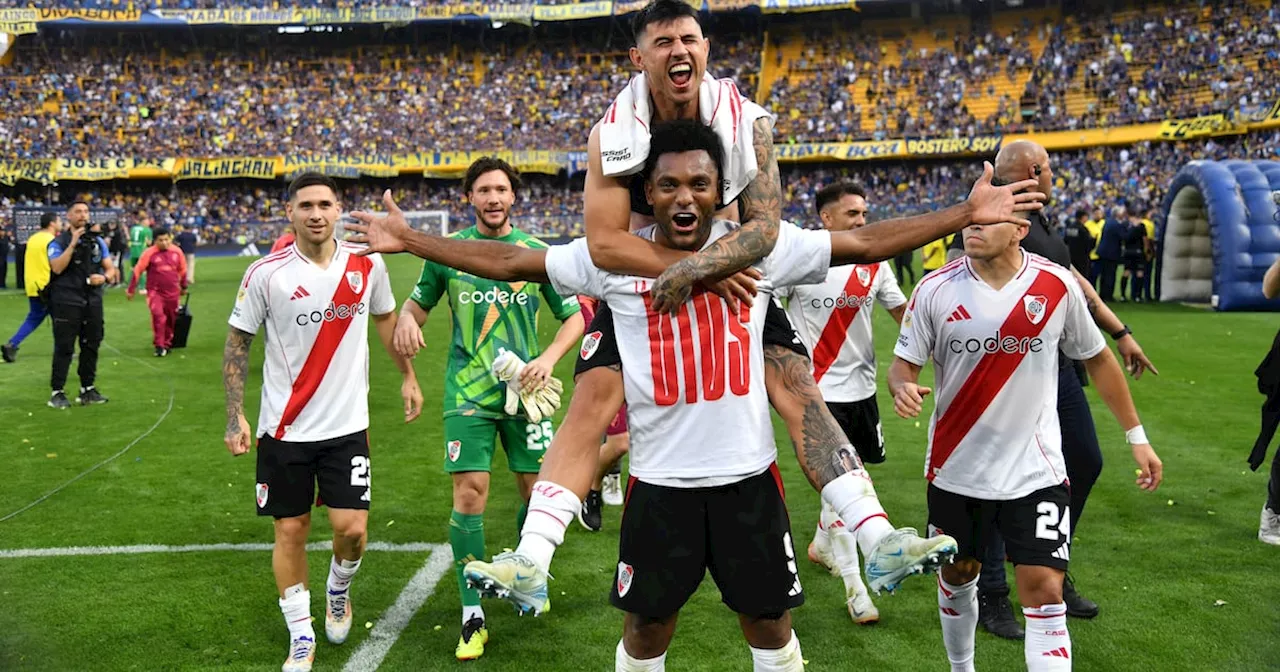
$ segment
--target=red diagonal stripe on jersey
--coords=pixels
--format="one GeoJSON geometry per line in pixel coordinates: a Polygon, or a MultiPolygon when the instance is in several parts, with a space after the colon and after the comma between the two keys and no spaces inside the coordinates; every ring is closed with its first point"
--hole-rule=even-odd
{"type": "MultiPolygon", "coordinates": [[[[954,396],[948,409],[937,422],[930,451],[930,463],[927,478],[932,481],[936,472],[946,461],[964,437],[986,410],[1025,357],[1025,353],[998,352],[985,354],[958,392],[954,396]]],[[[1018,300],[999,330],[1000,338],[1013,337],[1019,339],[1036,337],[1041,333],[1066,293],[1066,287],[1056,275],[1042,271],[1018,300]],[[1038,325],[1033,325],[1027,316],[1023,297],[1041,295],[1046,297],[1047,304],[1043,311],[1043,317],[1038,325]]]]}
{"type": "Polygon", "coordinates": [[[971,316],[962,304],[957,309],[963,319],[971,319],[971,316]]]}
{"type": "MultiPolygon", "coordinates": [[[[304,364],[293,384],[292,391],[274,436],[278,440],[283,439],[286,429],[298,416],[315,394],[345,334],[354,318],[354,314],[344,319],[334,319],[323,323],[304,364]]],[[[360,301],[371,282],[370,273],[372,262],[366,257],[349,255],[348,261],[331,301],[333,306],[352,305],[360,301]],[[354,271],[360,271],[364,277],[359,293],[351,289],[347,274],[354,271]]]]}
{"type": "Polygon", "coordinates": [[[814,348],[813,357],[814,372],[813,377],[817,383],[835,362],[846,337],[850,326],[860,309],[861,302],[849,307],[849,298],[864,299],[874,284],[874,280],[879,268],[879,264],[870,266],[870,274],[866,286],[860,288],[856,266],[850,268],[849,278],[843,289],[843,293],[846,297],[846,306],[834,308],[814,348]]]}

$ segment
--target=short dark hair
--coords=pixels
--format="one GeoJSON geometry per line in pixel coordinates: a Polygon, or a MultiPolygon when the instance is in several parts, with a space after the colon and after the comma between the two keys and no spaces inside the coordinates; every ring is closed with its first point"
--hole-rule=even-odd
{"type": "Polygon", "coordinates": [[[648,26],[653,24],[666,23],[684,17],[693,18],[702,27],[697,10],[689,4],[681,0],[653,0],[633,16],[631,23],[634,43],[638,46],[642,37],[648,26]]]}
{"type": "Polygon", "coordinates": [[[53,224],[57,223],[59,216],[53,212],[45,212],[40,219],[40,224],[41,228],[46,228],[53,224]]]}
{"type": "Polygon", "coordinates": [[[157,226],[152,229],[152,234],[153,240],[158,238],[162,236],[171,236],[172,234],[170,230],[166,227],[162,226],[157,226]]]}
{"type": "Polygon", "coordinates": [[[697,120],[678,120],[655,123],[652,128],[649,153],[646,159],[643,175],[646,180],[650,178],[660,156],[664,154],[697,151],[706,151],[715,165],[717,173],[717,193],[721,191],[724,179],[724,151],[718,135],[707,125],[697,120]]]}
{"type": "Polygon", "coordinates": [[[84,205],[87,209],[91,209],[91,207],[87,201],[82,199],[78,199],[73,201],[68,208],[68,211],[73,208],[77,205],[84,205]]]}
{"type": "Polygon", "coordinates": [[[325,186],[329,188],[337,199],[339,191],[337,184],[332,178],[316,172],[304,172],[294,177],[289,185],[287,193],[288,200],[292,201],[301,189],[312,186],[325,186]]]}
{"type": "Polygon", "coordinates": [[[493,156],[485,156],[476,160],[469,166],[464,178],[463,189],[464,194],[469,194],[478,178],[484,174],[495,171],[501,171],[508,177],[514,194],[518,194],[522,186],[520,172],[504,160],[493,156]]]}
{"type": "Polygon", "coordinates": [[[817,192],[815,200],[815,209],[819,214],[829,204],[839,200],[846,195],[855,195],[866,199],[865,189],[858,183],[851,181],[841,181],[826,186],[817,192]]]}

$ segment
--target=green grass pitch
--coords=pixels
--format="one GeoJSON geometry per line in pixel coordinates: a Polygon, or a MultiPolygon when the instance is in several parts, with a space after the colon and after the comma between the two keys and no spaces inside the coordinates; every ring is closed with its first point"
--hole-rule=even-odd
{"type": "MultiPolygon", "coordinates": [[[[1273,315],[1218,314],[1182,307],[1116,306],[1163,374],[1130,383],[1149,435],[1165,463],[1166,483],[1154,496],[1138,491],[1122,433],[1090,389],[1107,465],[1077,534],[1072,560],[1077,584],[1102,610],[1096,621],[1070,621],[1076,670],[1140,671],[1280,670],[1280,550],[1255,540],[1267,471],[1249,472],[1244,462],[1258,425],[1259,397],[1252,374],[1275,332],[1273,315]]],[[[270,543],[272,525],[254,514],[254,457],[232,458],[223,447],[224,403],[219,368],[226,321],[246,259],[201,259],[191,304],[195,317],[191,345],[160,361],[153,357],[145,302],[127,303],[119,290],[109,294],[99,388],[112,399],[106,406],[57,412],[46,407],[51,347],[47,323],[23,346],[18,363],[0,367],[0,449],[3,467],[0,518],[19,509],[117,452],[152,427],[174,399],[171,413],[125,454],[0,526],[0,549],[147,544],[270,543]]],[[[285,652],[287,634],[275,599],[269,553],[226,551],[0,559],[0,670],[277,670],[285,652]]],[[[896,595],[877,598],[883,622],[871,628],[854,627],[844,609],[841,583],[802,559],[818,515],[818,496],[806,485],[779,423],[780,452],[807,603],[793,614],[809,670],[946,670],[932,578],[912,578],[896,595]]],[[[427,401],[422,419],[404,426],[395,370],[376,344],[372,359],[373,502],[370,541],[446,543],[451,488],[444,472],[439,401],[449,320],[439,308],[426,326],[428,348],[415,362],[427,401]]],[[[553,610],[541,618],[519,618],[505,603],[485,603],[492,638],[482,659],[465,666],[479,670],[610,670],[623,616],[606,602],[614,569],[620,508],[608,507],[602,533],[588,534],[575,524],[553,567],[553,610]]],[[[669,670],[749,670],[751,656],[709,579],[684,610],[668,660],[669,670]]],[[[338,670],[377,631],[360,627],[383,620],[429,553],[371,551],[352,589],[357,625],[344,647],[320,641],[316,670],[338,670]]],[[[446,572],[382,659],[382,670],[445,670],[465,667],[452,658],[460,623],[456,581],[446,572]]],[[[882,500],[895,524],[925,527],[923,466],[926,426],[898,419],[880,394],[889,459],[872,470],[882,500]]],[[[490,554],[517,543],[515,491],[500,457],[485,522],[490,554]]],[[[1023,645],[978,633],[976,665],[983,670],[1023,670],[1023,645]]],[[[26,312],[25,296],[0,293],[0,338],[7,338],[26,312]]],[[[418,273],[415,259],[391,259],[394,290],[402,301],[418,273]]],[[[883,372],[894,338],[892,320],[878,310],[875,326],[883,372]]],[[[255,421],[262,345],[254,347],[247,416],[255,421]]],[[[311,552],[311,586],[323,586],[329,552],[311,552]]],[[[311,538],[321,543],[330,536],[323,513],[317,512],[311,538]]],[[[558,323],[544,319],[542,336],[549,341],[558,323]]],[[[556,372],[568,384],[572,362],[564,361],[556,372]]],[[[318,590],[312,614],[323,614],[318,590]]]]}

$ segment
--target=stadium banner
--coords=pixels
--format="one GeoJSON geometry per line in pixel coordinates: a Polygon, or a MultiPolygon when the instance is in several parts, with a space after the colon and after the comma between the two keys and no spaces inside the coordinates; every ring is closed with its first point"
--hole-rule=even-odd
{"type": "Polygon", "coordinates": [[[394,177],[400,174],[400,168],[395,164],[391,155],[369,154],[371,155],[336,155],[296,157],[286,156],[282,159],[281,171],[284,177],[289,178],[298,173],[310,171],[333,177],[354,179],[362,176],[375,177],[394,177]]]}
{"type": "Polygon", "coordinates": [[[1245,133],[1247,129],[1242,125],[1238,125],[1225,114],[1220,113],[1183,120],[1167,120],[1162,122],[1159,133],[1159,138],[1167,140],[1180,140],[1211,136],[1232,135],[1245,133]]]}
{"type": "Polygon", "coordinates": [[[850,10],[857,11],[856,0],[760,0],[759,5],[763,13],[795,13],[838,10],[850,10]]]}
{"type": "Polygon", "coordinates": [[[0,32],[16,35],[32,34],[38,32],[37,22],[38,10],[27,8],[0,9],[0,32]]]}
{"type": "Polygon", "coordinates": [[[226,158],[179,159],[173,180],[242,178],[273,179],[278,175],[278,164],[282,162],[279,157],[230,157],[226,158]]]}
{"type": "Polygon", "coordinates": [[[54,173],[57,180],[97,181],[148,177],[167,178],[172,176],[175,160],[171,159],[151,160],[131,158],[105,158],[93,159],[71,158],[55,159],[54,173]]]}
{"type": "Polygon", "coordinates": [[[538,173],[555,175],[580,163],[585,170],[585,153],[550,150],[532,150],[520,151],[501,150],[497,151],[455,151],[423,152],[416,154],[394,156],[393,163],[404,173],[422,173],[425,178],[448,179],[460,177],[474,161],[482,157],[491,156],[504,160],[522,172],[538,173]]]}
{"type": "Polygon", "coordinates": [[[54,170],[55,159],[2,159],[0,163],[0,184],[12,186],[19,180],[38,182],[47,185],[56,181],[54,170]]]}
{"type": "Polygon", "coordinates": [[[78,8],[66,9],[41,8],[37,10],[37,22],[49,22],[63,20],[74,20],[111,23],[126,23],[139,22],[143,13],[137,9],[78,8]]]}
{"type": "Polygon", "coordinates": [[[908,156],[914,157],[937,156],[970,156],[993,155],[999,150],[1002,140],[1002,136],[996,135],[967,137],[924,139],[906,139],[906,152],[908,156]]]}
{"type": "MultiPolygon", "coordinates": [[[[15,206],[10,210],[8,229],[15,244],[20,245],[26,244],[30,236],[40,230],[40,218],[47,213],[53,213],[66,217],[67,206],[15,206]]],[[[124,210],[113,208],[90,208],[90,224],[105,224],[111,221],[120,221],[124,215],[124,210]]],[[[21,278],[18,285],[21,286],[21,278]]]]}
{"type": "Polygon", "coordinates": [[[533,9],[533,21],[565,21],[606,17],[613,15],[613,5],[612,0],[598,0],[594,2],[586,2],[558,5],[548,5],[534,4],[533,9]]]}
{"type": "Polygon", "coordinates": [[[852,161],[875,159],[898,158],[906,155],[906,140],[889,140],[846,143],[786,143],[775,145],[778,162],[852,161]]]}
{"type": "Polygon", "coordinates": [[[240,8],[225,8],[221,9],[198,9],[180,10],[160,9],[152,10],[149,14],[159,19],[180,21],[189,25],[212,25],[216,24],[235,25],[279,25],[294,23],[294,10],[286,9],[281,10],[240,8]]]}

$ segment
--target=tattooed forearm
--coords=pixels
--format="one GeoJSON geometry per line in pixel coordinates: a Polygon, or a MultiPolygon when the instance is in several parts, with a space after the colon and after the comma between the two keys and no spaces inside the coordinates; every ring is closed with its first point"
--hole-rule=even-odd
{"type": "Polygon", "coordinates": [[[798,460],[808,479],[815,489],[820,491],[829,483],[845,473],[861,468],[861,463],[849,441],[828,409],[812,376],[808,359],[783,346],[766,346],[764,350],[766,366],[766,384],[771,401],[786,423],[795,448],[798,460]]]}
{"type": "Polygon", "coordinates": [[[753,144],[758,167],[757,175],[738,197],[741,227],[716,241],[701,252],[685,261],[693,279],[718,278],[741,269],[770,253],[776,243],[782,207],[782,193],[780,176],[773,136],[772,122],[767,116],[753,122],[753,144]]]}
{"type": "Polygon", "coordinates": [[[224,349],[223,375],[226,398],[226,409],[229,428],[239,428],[238,420],[243,411],[244,390],[248,363],[249,351],[254,335],[232,327],[228,334],[224,349]]]}

